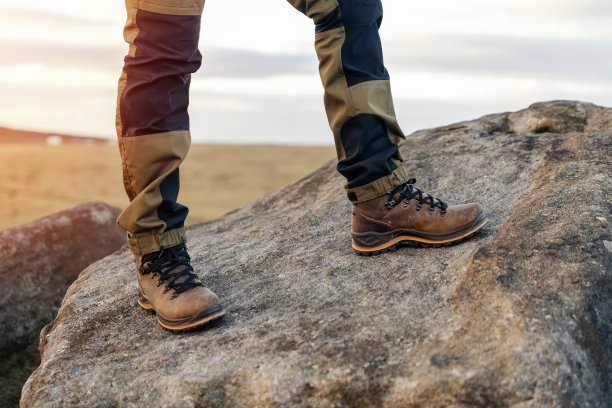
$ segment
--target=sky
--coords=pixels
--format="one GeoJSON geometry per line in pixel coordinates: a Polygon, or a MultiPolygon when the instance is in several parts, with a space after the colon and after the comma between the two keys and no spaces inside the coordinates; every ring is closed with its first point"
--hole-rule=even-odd
{"type": "MultiPolygon", "coordinates": [[[[479,117],[486,114],[523,109],[534,102],[558,99],[581,100],[612,107],[612,2],[608,0],[477,0],[421,2],[409,0],[383,0],[384,18],[380,33],[399,122],[405,133],[479,117]]],[[[192,78],[190,112],[193,141],[203,143],[304,144],[333,145],[322,102],[323,92],[317,70],[313,23],[283,0],[206,0],[199,46],[204,56],[203,66],[192,78]]],[[[128,48],[121,35],[125,17],[124,2],[108,0],[84,3],[76,0],[0,0],[0,126],[114,139],[116,84],[128,48]]]]}

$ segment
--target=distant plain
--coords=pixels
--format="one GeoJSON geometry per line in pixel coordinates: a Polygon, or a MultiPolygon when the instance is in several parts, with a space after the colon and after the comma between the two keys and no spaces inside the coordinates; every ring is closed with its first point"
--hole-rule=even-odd
{"type": "MultiPolygon", "coordinates": [[[[85,143],[64,143],[58,146],[49,146],[44,143],[17,143],[0,139],[0,229],[9,228],[87,201],[102,201],[122,209],[129,203],[123,188],[121,164],[118,148],[115,144],[85,143]]],[[[179,201],[190,208],[187,225],[213,219],[286,185],[308,174],[335,157],[335,149],[330,147],[221,145],[193,145],[181,169],[181,189],[179,201]]]]}

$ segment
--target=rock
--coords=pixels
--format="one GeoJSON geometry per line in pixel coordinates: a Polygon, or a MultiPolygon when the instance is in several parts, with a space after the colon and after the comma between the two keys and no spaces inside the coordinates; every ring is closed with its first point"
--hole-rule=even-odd
{"type": "Polygon", "coordinates": [[[0,406],[16,405],[23,383],[40,362],[37,348],[40,329],[46,324],[52,321],[58,310],[65,291],[83,269],[93,262],[120,248],[125,242],[125,233],[115,223],[120,210],[99,202],[90,202],[16,227],[0,231],[0,352],[0,386],[3,391],[0,397],[0,406]]]}
{"type": "Polygon", "coordinates": [[[225,300],[227,318],[202,330],[178,335],[164,330],[136,304],[136,287],[132,257],[126,250],[95,263],[71,285],[54,322],[41,333],[42,363],[23,386],[22,407],[83,405],[87,406],[260,407],[264,406],[361,407],[382,406],[393,407],[426,406],[603,407],[612,405],[612,257],[604,242],[612,240],[610,225],[596,218],[610,218],[612,110],[586,103],[562,101],[536,104],[520,112],[491,115],[477,120],[413,133],[402,148],[410,174],[418,179],[417,186],[452,203],[479,201],[487,209],[491,220],[484,229],[462,245],[432,249],[410,247],[378,257],[359,257],[352,253],[349,223],[351,208],[342,190],[343,181],[331,162],[305,178],[217,220],[192,227],[187,231],[193,262],[203,280],[225,300]]]}

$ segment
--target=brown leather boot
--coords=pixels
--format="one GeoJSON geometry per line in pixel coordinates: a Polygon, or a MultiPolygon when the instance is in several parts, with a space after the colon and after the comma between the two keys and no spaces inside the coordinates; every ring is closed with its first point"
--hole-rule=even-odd
{"type": "Polygon", "coordinates": [[[182,331],[195,328],[204,324],[225,314],[218,297],[201,283],[190,264],[190,259],[185,244],[172,247],[149,254],[135,257],[137,270],[138,286],[138,302],[141,307],[148,311],[156,313],[160,325],[172,331],[182,331]]]}
{"type": "Polygon", "coordinates": [[[416,183],[416,179],[411,179],[406,183],[397,187],[387,195],[353,205],[352,229],[353,247],[359,255],[375,255],[396,249],[400,242],[414,242],[424,246],[433,246],[448,245],[459,242],[483,227],[488,222],[485,212],[479,204],[470,204],[449,206],[445,203],[424,193],[412,185],[416,183]]]}

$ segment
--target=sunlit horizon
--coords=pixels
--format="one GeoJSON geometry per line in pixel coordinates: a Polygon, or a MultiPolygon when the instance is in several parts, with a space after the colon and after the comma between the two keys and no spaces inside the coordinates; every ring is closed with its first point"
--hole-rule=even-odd
{"type": "MultiPolygon", "coordinates": [[[[606,106],[612,106],[612,86],[609,82],[612,66],[612,58],[607,51],[612,44],[612,5],[602,0],[529,2],[525,0],[503,0],[493,3],[477,0],[461,2],[443,0],[435,3],[398,2],[384,1],[385,15],[381,30],[386,64],[391,74],[392,89],[399,121],[405,132],[476,118],[485,114],[522,109],[535,102],[558,99],[580,100],[606,106]]],[[[322,87],[318,76],[312,22],[283,1],[259,3],[240,0],[230,2],[207,0],[204,12],[200,44],[204,57],[203,67],[193,77],[190,110],[193,139],[198,143],[320,144],[333,144],[322,104],[322,87]],[[275,26],[266,26],[270,16],[274,16],[275,26]]],[[[125,15],[123,2],[97,2],[85,7],[73,0],[64,0],[57,2],[0,0],[0,91],[5,97],[0,100],[0,127],[113,139],[117,81],[127,47],[121,36],[125,15]]]]}

